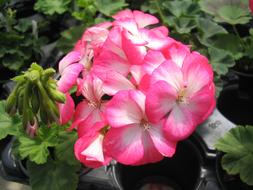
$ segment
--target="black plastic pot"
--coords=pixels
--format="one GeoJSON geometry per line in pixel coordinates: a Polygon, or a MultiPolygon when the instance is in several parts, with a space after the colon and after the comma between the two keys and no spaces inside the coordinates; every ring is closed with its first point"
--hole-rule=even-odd
{"type": "Polygon", "coordinates": [[[114,165],[114,176],[113,178],[119,186],[119,189],[130,190],[135,190],[148,189],[148,186],[164,187],[166,189],[180,190],[185,189],[191,190],[196,189],[200,180],[201,168],[203,164],[203,160],[201,155],[198,150],[190,140],[186,140],[179,143],[175,155],[171,158],[166,158],[161,161],[157,163],[152,164],[148,164],[141,166],[127,166],[120,164],[114,165]]]}
{"type": "Polygon", "coordinates": [[[229,81],[227,85],[225,86],[218,99],[217,106],[220,111],[225,117],[231,121],[236,124],[245,125],[249,124],[253,125],[253,90],[252,86],[253,82],[253,74],[248,74],[236,71],[232,71],[232,75],[234,75],[235,80],[229,81]]]}
{"type": "Polygon", "coordinates": [[[219,153],[221,154],[218,154],[216,164],[216,168],[218,179],[221,185],[222,189],[223,190],[253,190],[253,186],[250,186],[246,184],[241,181],[239,176],[237,175],[230,175],[226,173],[227,172],[223,170],[221,166],[221,161],[223,154],[219,153]]]}

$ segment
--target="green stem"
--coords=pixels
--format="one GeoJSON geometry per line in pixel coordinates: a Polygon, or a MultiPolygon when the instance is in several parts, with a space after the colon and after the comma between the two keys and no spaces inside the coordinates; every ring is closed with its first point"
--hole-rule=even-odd
{"type": "Polygon", "coordinates": [[[160,7],[162,5],[159,5],[159,1],[158,0],[154,0],[154,3],[158,12],[158,14],[161,19],[162,24],[165,25],[165,17],[160,7]]]}

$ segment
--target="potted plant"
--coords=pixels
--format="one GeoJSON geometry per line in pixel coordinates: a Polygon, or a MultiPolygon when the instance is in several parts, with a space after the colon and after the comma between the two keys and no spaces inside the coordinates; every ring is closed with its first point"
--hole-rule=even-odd
{"type": "MultiPolygon", "coordinates": [[[[17,109],[20,116],[8,118],[8,122],[5,126],[6,131],[4,135],[10,134],[18,136],[14,151],[23,159],[28,159],[27,167],[31,185],[33,189],[76,189],[79,166],[77,159],[86,166],[96,168],[106,165],[113,159],[121,164],[135,166],[159,162],[165,157],[172,158],[175,153],[178,142],[188,138],[194,131],[198,124],[202,123],[212,112],[215,106],[213,72],[206,57],[195,51],[192,52],[188,46],[168,36],[168,29],[163,26],[151,27],[159,22],[155,16],[138,11],[125,10],[113,15],[113,22],[105,22],[88,28],[72,50],[59,62],[59,81],[53,80],[54,70],[49,68],[45,70],[36,64],[32,64],[28,71],[15,78],[16,86],[6,102],[6,110],[13,115],[17,109]],[[12,125],[18,118],[22,118],[22,124],[12,125]],[[79,96],[75,106],[72,96],[79,96]],[[74,154],[71,149],[74,142],[74,154]],[[71,126],[67,125],[71,119],[71,126]],[[49,175],[53,180],[48,180],[49,175]]],[[[193,150],[197,152],[195,156],[199,158],[197,150],[190,145],[179,145],[180,152],[193,150]]],[[[195,179],[199,177],[199,167],[197,163],[195,179]]],[[[191,182],[192,190],[196,183],[191,182]]],[[[187,178],[184,187],[188,185],[187,178]]],[[[182,156],[177,156],[182,160],[182,156]]],[[[169,163],[165,160],[161,162],[169,163]]]]}

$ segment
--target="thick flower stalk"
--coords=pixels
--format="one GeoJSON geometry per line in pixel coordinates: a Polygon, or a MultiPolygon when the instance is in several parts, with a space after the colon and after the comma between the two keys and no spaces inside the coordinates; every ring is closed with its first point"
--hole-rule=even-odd
{"type": "Polygon", "coordinates": [[[91,167],[98,167],[108,164],[112,158],[123,164],[134,165],[140,165],[159,161],[164,157],[172,157],[176,150],[177,142],[190,136],[199,124],[205,120],[211,113],[215,106],[213,76],[213,71],[206,58],[197,52],[191,52],[190,47],[168,36],[170,31],[164,26],[153,26],[160,21],[152,15],[138,11],[124,10],[113,16],[114,21],[99,24],[87,29],[72,51],[65,56],[59,63],[59,70],[61,77],[58,83],[60,90],[65,93],[76,86],[76,95],[82,100],[77,104],[72,122],[71,129],[77,130],[79,138],[75,145],[75,157],[85,165],[91,167]]]}

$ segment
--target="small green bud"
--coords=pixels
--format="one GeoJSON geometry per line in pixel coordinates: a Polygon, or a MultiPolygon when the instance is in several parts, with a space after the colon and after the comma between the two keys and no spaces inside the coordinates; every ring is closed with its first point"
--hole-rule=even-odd
{"type": "Polygon", "coordinates": [[[65,99],[65,95],[61,92],[57,90],[50,88],[48,88],[48,93],[50,97],[53,101],[56,101],[60,103],[65,103],[66,97],[65,99]]]}

